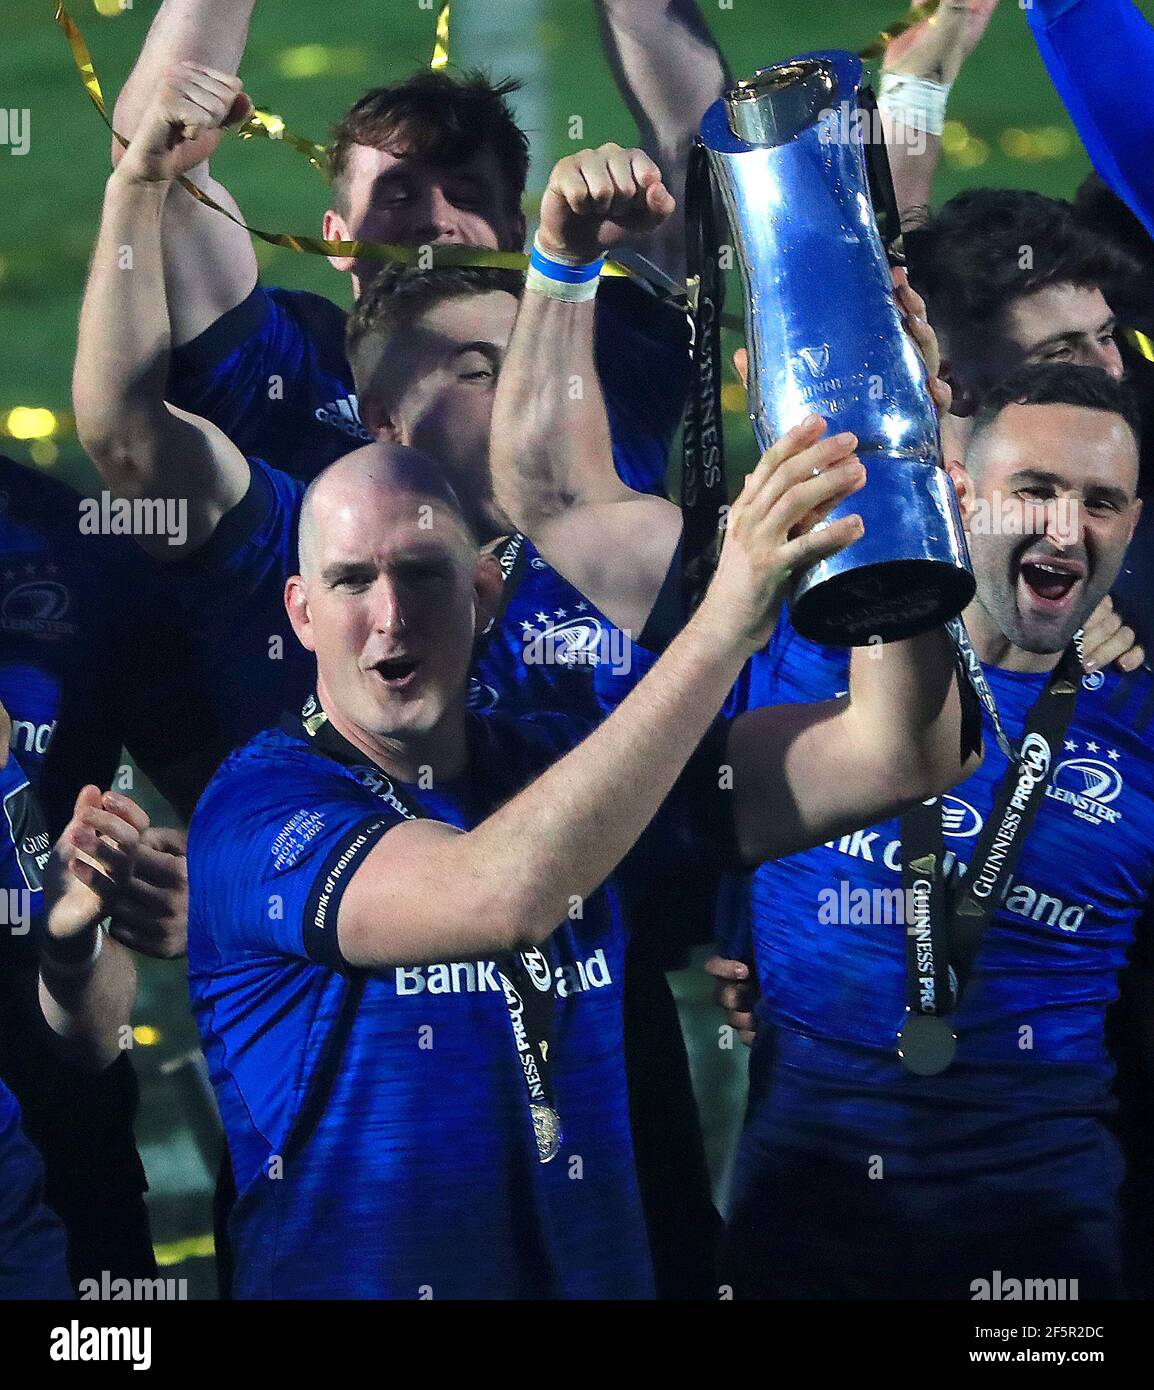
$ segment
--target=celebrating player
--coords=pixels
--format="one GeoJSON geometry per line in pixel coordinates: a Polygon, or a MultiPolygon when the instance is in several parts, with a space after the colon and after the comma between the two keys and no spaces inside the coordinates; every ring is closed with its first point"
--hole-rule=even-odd
{"type": "MultiPolygon", "coordinates": [[[[984,395],[964,464],[951,463],[968,526],[979,593],[965,616],[974,646],[1014,736],[1035,751],[1029,807],[1039,818],[1028,839],[1007,831],[1029,826],[1026,812],[1001,815],[1023,772],[991,749],[981,770],[940,807],[892,826],[872,826],[755,872],[752,888],[753,936],[763,998],[752,1105],[737,1170],[727,1277],[744,1296],[967,1297],[994,1277],[1070,1277],[1103,1296],[1119,1292],[1118,1153],[1100,1119],[1110,1104],[1103,1017],[1154,877],[1146,820],[1154,808],[1154,767],[1146,742],[1154,700],[1148,675],[1082,674],[1073,637],[1115,580],[1141,511],[1134,406],[1105,371],[1065,364],[1030,368],[984,395]],[[945,830],[955,862],[974,854],[968,877],[986,908],[965,917],[989,927],[960,945],[953,912],[934,922],[942,981],[955,969],[946,1052],[957,1029],[957,1062],[920,1077],[899,1061],[898,1029],[924,1001],[908,982],[902,908],[903,844],[932,844],[945,830]],[[1110,853],[1086,852],[1085,836],[1111,837],[1110,853]],[[1022,851],[1016,871],[1006,844],[1022,851]]],[[[595,396],[570,404],[542,387],[587,361],[590,307],[551,297],[545,285],[526,295],[498,390],[492,445],[494,494],[552,560],[623,624],[652,602],[679,541],[680,521],[670,503],[629,493],[611,472],[595,396]],[[507,448],[505,426],[515,413],[522,427],[516,451],[507,448]]],[[[731,707],[747,709],[791,699],[831,698],[845,688],[846,654],[807,644],[785,622],[744,674],[731,707]]],[[[588,199],[559,180],[543,204],[541,241],[578,259],[589,254],[588,199]]],[[[920,300],[899,280],[899,300],[933,370],[937,350],[920,300]]],[[[775,447],[839,453],[838,437],[822,441],[820,420],[789,432],[775,447]]]]}
{"type": "Polygon", "coordinates": [[[835,552],[860,534],[856,518],[806,532],[807,520],[860,485],[861,465],[798,448],[762,463],[735,508],[717,574],[704,607],[616,712],[579,743],[589,723],[564,716],[468,716],[465,687],[473,640],[492,616],[497,580],[441,470],[413,451],[377,444],[337,462],[311,486],[300,523],[301,574],[290,579],[285,598],[296,634],[317,659],[317,691],[293,725],[261,735],[227,761],[199,805],[190,836],[192,991],[230,1140],[239,1195],[232,1226],[242,1296],[649,1296],[652,1288],[628,1134],[621,1048],[620,986],[625,927],[640,875],[701,871],[688,831],[734,819],[739,859],[758,860],[870,819],[872,807],[912,800],[960,773],[960,703],[942,634],[904,643],[888,662],[855,665],[851,700],[757,712],[708,738],[680,795],[688,798],[689,824],[674,805],[620,878],[600,887],[660,808],[749,655],[768,635],[788,572],[814,554],[835,552]]]}
{"type": "MultiPolygon", "coordinates": [[[[328,299],[258,286],[256,256],[245,231],[177,188],[165,208],[164,243],[174,329],[169,400],[215,422],[247,453],[306,479],[368,437],[358,417],[355,386],[344,351],[344,313],[328,299]]],[[[520,205],[528,166],[528,140],[513,120],[507,99],[517,84],[425,71],[360,97],[339,123],[329,157],[333,175],[333,204],[324,217],[324,236],[412,246],[468,245],[519,252],[526,232],[520,205]]],[[[667,458],[688,382],[685,315],[634,281],[618,280],[603,298],[597,359],[611,406],[616,464],[632,486],[663,493],[667,458]],[[662,368],[638,382],[631,364],[643,358],[662,368]]],[[[721,60],[692,0],[654,6],[647,0],[599,0],[598,7],[614,70],[652,152],[664,160],[676,188],[697,122],[724,83],[721,60]]],[[[191,63],[209,102],[238,69],[254,0],[164,0],[138,62],[117,104],[114,124],[131,138],[174,64],[191,63]]],[[[210,177],[205,163],[220,138],[212,124],[193,114],[198,137],[184,144],[181,170],[222,206],[237,211],[226,189],[210,177]]],[[[684,282],[682,239],[672,218],[656,251],[656,280],[680,289],[684,282]]],[[[382,263],[367,258],[334,257],[331,264],[350,275],[357,295],[382,263]]]]}
{"type": "MultiPolygon", "coordinates": [[[[158,216],[196,120],[222,122],[236,110],[236,85],[221,83],[209,98],[198,75],[182,68],[155,94],[150,112],[111,181],[83,314],[74,381],[78,427],[89,453],[118,499],[178,499],[189,510],[182,545],[165,536],[139,535],[136,540],[160,561],[183,560],[177,604],[198,640],[200,663],[192,707],[209,706],[217,760],[304,698],[313,677],[305,655],[293,637],[281,600],[285,581],[297,568],[295,531],[305,485],[259,459],[247,458],[217,429],[189,428],[190,417],[165,405],[170,321],[158,216]],[[133,245],[133,274],[122,274],[117,247],[133,245]]],[[[350,326],[350,350],[374,435],[432,451],[497,559],[503,586],[499,614],[479,644],[471,699],[479,708],[559,709],[593,719],[622,683],[603,679],[602,668],[635,669],[648,659],[518,535],[492,502],[487,467],[489,420],[496,377],[515,313],[521,279],[506,271],[446,270],[384,274],[362,295],[350,326]]],[[[639,1144],[646,1205],[664,1293],[701,1295],[708,1287],[717,1230],[682,1038],[664,971],[669,936],[638,930],[629,953],[630,1022],[630,1077],[647,1095],[634,1109],[649,1140],[639,1144]]],[[[664,362],[644,352],[628,375],[633,389],[659,389],[664,362]]],[[[588,176],[610,180],[615,147],[579,156],[588,176]]],[[[682,893],[676,914],[701,937],[707,932],[704,898],[698,912],[682,893]]],[[[636,153],[655,173],[651,196],[667,214],[672,203],[645,155],[636,153]]],[[[639,228],[660,219],[644,207],[631,220],[639,228]]],[[[659,630],[645,640],[662,644],[659,630]]]]}

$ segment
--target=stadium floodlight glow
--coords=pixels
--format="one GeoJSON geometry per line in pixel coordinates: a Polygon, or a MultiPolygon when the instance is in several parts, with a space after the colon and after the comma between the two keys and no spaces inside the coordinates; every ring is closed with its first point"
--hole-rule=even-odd
{"type": "Polygon", "coordinates": [[[31,440],[48,438],[55,434],[59,426],[59,421],[54,412],[46,408],[19,406],[10,410],[5,420],[5,432],[12,438],[23,440],[31,440]]]}

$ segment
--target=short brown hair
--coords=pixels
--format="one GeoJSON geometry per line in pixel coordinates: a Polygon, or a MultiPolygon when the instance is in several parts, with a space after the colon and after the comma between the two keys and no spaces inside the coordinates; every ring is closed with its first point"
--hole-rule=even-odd
{"type": "Polygon", "coordinates": [[[413,324],[432,307],[447,300],[498,292],[508,293],[519,299],[524,287],[524,275],[518,271],[484,267],[436,267],[425,271],[387,264],[364,288],[347,322],[346,349],[358,389],[364,390],[371,379],[379,351],[379,340],[413,324]]]}
{"type": "Polygon", "coordinates": [[[337,205],[346,203],[345,177],[353,147],[359,145],[422,158],[449,167],[465,163],[488,145],[492,148],[505,175],[508,211],[519,216],[529,164],[529,141],[517,124],[507,98],[522,86],[515,78],[495,83],[483,72],[471,69],[456,75],[434,70],[421,70],[400,82],[373,89],[361,97],[334,128],[328,155],[337,205]]]}

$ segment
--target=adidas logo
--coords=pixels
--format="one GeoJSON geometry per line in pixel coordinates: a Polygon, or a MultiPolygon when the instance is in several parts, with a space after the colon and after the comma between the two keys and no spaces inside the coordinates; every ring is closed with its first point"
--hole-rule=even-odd
{"type": "Polygon", "coordinates": [[[352,437],[364,442],[372,442],[372,436],[361,423],[358,410],[357,397],[353,395],[318,407],[314,415],[318,421],[332,426],[352,437]]]}

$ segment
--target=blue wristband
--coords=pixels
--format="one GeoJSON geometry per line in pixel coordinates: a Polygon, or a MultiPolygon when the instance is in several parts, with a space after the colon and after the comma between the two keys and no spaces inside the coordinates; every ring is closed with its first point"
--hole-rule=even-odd
{"type": "Polygon", "coordinates": [[[529,260],[530,266],[547,279],[564,284],[576,285],[585,284],[599,276],[604,265],[604,256],[591,263],[579,266],[570,266],[552,259],[542,253],[534,241],[529,260]]]}

